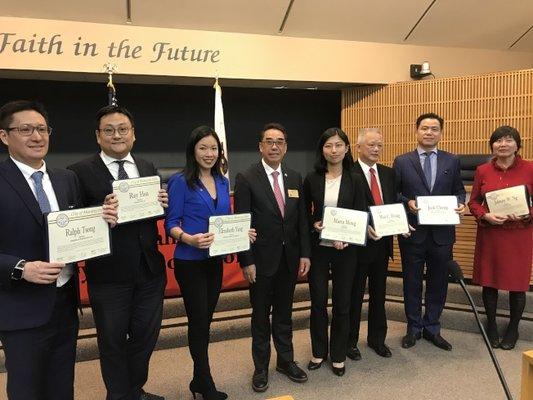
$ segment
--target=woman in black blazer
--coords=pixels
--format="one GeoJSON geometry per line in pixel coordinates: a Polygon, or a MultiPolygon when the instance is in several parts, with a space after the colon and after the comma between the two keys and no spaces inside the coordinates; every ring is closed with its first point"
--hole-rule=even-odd
{"type": "Polygon", "coordinates": [[[315,169],[306,176],[304,183],[304,190],[312,231],[312,247],[311,268],[309,274],[309,283],[311,299],[311,308],[310,329],[313,357],[307,366],[309,370],[319,369],[328,355],[328,315],[327,310],[329,278],[331,272],[333,289],[332,294],[332,319],[329,346],[333,372],[339,376],[344,375],[345,369],[344,364],[349,334],[349,322],[350,296],[356,269],[357,246],[341,242],[320,240],[319,233],[322,227],[323,206],[330,206],[367,211],[362,179],[353,170],[353,160],[347,135],[339,128],[330,128],[323,133],[317,143],[315,169]]]}

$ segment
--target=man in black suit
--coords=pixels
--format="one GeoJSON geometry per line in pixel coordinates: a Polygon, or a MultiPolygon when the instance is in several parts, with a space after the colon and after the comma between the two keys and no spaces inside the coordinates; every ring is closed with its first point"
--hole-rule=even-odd
{"type": "MultiPolygon", "coordinates": [[[[0,163],[0,337],[4,349],[7,374],[7,394],[9,399],[25,400],[54,399],[68,400],[74,398],[74,370],[78,324],[77,308],[78,304],[77,285],[78,276],[74,265],[47,261],[44,213],[81,207],[81,199],[77,178],[70,170],[48,168],[43,158],[48,154],[50,129],[47,113],[42,105],[27,101],[14,101],[6,104],[0,108],[0,139],[8,147],[9,158],[0,163]]],[[[106,207],[107,219],[110,223],[116,221],[116,211],[111,212],[112,207],[106,207]]]]}
{"type": "Polygon", "coordinates": [[[257,239],[250,250],[239,254],[239,260],[245,278],[250,284],[250,296],[252,307],[252,353],[255,369],[251,385],[256,392],[264,392],[268,387],[268,369],[270,357],[270,337],[271,327],[269,314],[272,310],[272,334],[277,354],[277,370],[296,382],[307,382],[307,374],[295,364],[292,340],[292,307],[294,291],[298,273],[305,276],[310,266],[310,239],[300,174],[282,165],[282,161],[287,150],[287,134],[284,127],[276,123],[269,123],[263,128],[259,138],[259,150],[262,156],[261,162],[252,166],[246,171],[236,176],[234,199],[236,213],[250,212],[252,216],[252,226],[257,232],[257,239]]]}
{"type": "MultiPolygon", "coordinates": [[[[369,226],[369,233],[370,239],[365,247],[360,247],[358,254],[358,266],[352,292],[351,319],[349,345],[347,356],[357,361],[362,357],[357,346],[359,334],[361,311],[366,284],[368,277],[369,296],[367,345],[382,357],[391,357],[391,352],[385,341],[387,330],[387,324],[385,308],[386,282],[389,258],[392,257],[392,236],[381,238],[375,236],[375,232],[369,226]]],[[[378,128],[364,128],[359,131],[357,143],[358,160],[354,164],[355,172],[359,174],[364,178],[367,202],[370,206],[395,203],[396,197],[394,183],[394,170],[388,167],[378,163],[383,147],[382,134],[378,128]]]]}
{"type": "MultiPolygon", "coordinates": [[[[157,242],[158,233],[156,220],[150,219],[123,224],[112,229],[112,256],[86,261],[86,273],[90,300],[96,327],[102,374],[107,391],[107,400],[129,399],[162,399],[162,397],[147,393],[142,389],[148,378],[149,361],[159,334],[162,318],[164,291],[166,283],[164,256],[158,251],[157,242]]],[[[117,202],[111,184],[113,180],[157,175],[153,164],[130,154],[135,138],[133,117],[126,108],[115,106],[107,106],[98,111],[96,117],[96,139],[101,148],[101,152],[68,167],[76,173],[81,185],[84,204],[90,206],[117,202]]]]}

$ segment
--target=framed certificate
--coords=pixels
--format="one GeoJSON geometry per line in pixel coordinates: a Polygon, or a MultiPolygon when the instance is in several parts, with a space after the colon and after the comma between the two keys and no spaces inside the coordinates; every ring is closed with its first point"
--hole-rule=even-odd
{"type": "Polygon", "coordinates": [[[324,228],[321,231],[320,238],[326,240],[337,241],[364,246],[366,245],[366,238],[368,222],[368,212],[350,209],[334,207],[325,207],[324,210],[322,224],[324,228]]]}
{"type": "Polygon", "coordinates": [[[391,204],[375,206],[370,206],[369,208],[372,219],[374,229],[377,235],[381,237],[407,233],[409,232],[409,227],[406,213],[404,205],[401,203],[394,203],[396,204],[391,204]]]}
{"type": "Polygon", "coordinates": [[[530,212],[530,202],[526,186],[524,185],[521,185],[493,191],[485,193],[485,199],[488,207],[491,213],[506,215],[514,214],[518,216],[528,215],[530,212]]]}
{"type": "Polygon", "coordinates": [[[99,257],[111,254],[111,238],[109,224],[102,218],[102,207],[91,207],[72,210],[67,210],[52,212],[46,215],[46,230],[48,242],[48,256],[50,262],[70,263],[99,257]]]}
{"type": "Polygon", "coordinates": [[[248,250],[250,247],[250,240],[248,234],[251,224],[251,213],[238,214],[218,216],[210,216],[208,233],[214,233],[214,240],[209,249],[209,256],[213,256],[224,255],[248,250]]]}
{"type": "Polygon", "coordinates": [[[153,218],[164,215],[164,210],[157,198],[161,185],[160,176],[150,176],[146,177],[118,180],[112,182],[113,191],[116,195],[118,200],[118,218],[117,223],[119,224],[146,219],[153,218]]]}
{"type": "Polygon", "coordinates": [[[458,206],[457,196],[417,196],[416,199],[417,207],[421,209],[417,213],[419,225],[455,225],[460,224],[460,217],[455,210],[458,206]]]}

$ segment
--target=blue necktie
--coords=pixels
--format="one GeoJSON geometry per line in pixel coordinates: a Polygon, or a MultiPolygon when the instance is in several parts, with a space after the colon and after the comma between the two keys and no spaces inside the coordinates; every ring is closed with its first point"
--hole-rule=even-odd
{"type": "Polygon", "coordinates": [[[432,152],[426,152],[424,153],[426,157],[424,161],[423,170],[427,184],[430,189],[431,192],[432,188],[432,171],[430,157],[432,152]]]}
{"type": "Polygon", "coordinates": [[[128,179],[129,177],[127,173],[124,168],[124,165],[125,161],[123,160],[119,160],[121,161],[116,161],[114,162],[118,164],[118,180],[128,179]]]}
{"type": "Polygon", "coordinates": [[[40,208],[43,214],[51,212],[51,207],[46,193],[43,188],[42,181],[44,173],[41,171],[35,171],[31,176],[32,180],[34,181],[37,200],[40,208]]]}

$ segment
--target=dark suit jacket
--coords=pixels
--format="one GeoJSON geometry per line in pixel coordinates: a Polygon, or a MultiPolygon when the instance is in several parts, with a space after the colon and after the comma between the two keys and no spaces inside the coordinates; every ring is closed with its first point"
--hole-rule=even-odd
{"type": "Polygon", "coordinates": [[[285,194],[285,215],[282,217],[271,186],[263,166],[261,162],[251,166],[246,172],[237,174],[234,193],[235,213],[241,213],[250,212],[252,216],[252,226],[257,232],[257,239],[249,251],[239,253],[238,258],[242,268],[255,263],[257,275],[270,276],[274,275],[278,268],[284,248],[288,267],[291,271],[298,269],[300,257],[310,257],[309,231],[305,207],[305,202],[302,184],[302,179],[300,174],[282,165],[282,172],[285,194]],[[289,190],[293,191],[290,197],[289,190]]]}
{"type": "MultiPolygon", "coordinates": [[[[384,204],[392,204],[397,202],[397,198],[394,183],[395,181],[393,169],[384,165],[377,163],[376,165],[380,183],[384,204]]],[[[393,236],[389,236],[376,241],[369,239],[367,241],[367,246],[360,248],[359,256],[363,259],[372,260],[376,252],[381,251],[387,251],[390,258],[393,256],[393,236]]],[[[361,177],[368,206],[374,206],[375,204],[371,191],[361,166],[357,160],[354,164],[354,171],[361,177]]]]}
{"type": "MultiPolygon", "coordinates": [[[[159,252],[157,247],[158,233],[156,220],[152,219],[128,223],[111,228],[112,240],[112,255],[105,257],[86,261],[86,275],[89,283],[106,283],[129,282],[133,280],[133,273],[135,266],[138,266],[143,254],[149,268],[153,274],[159,274],[164,272],[165,266],[163,255],[159,252]]],[[[93,206],[102,205],[106,196],[112,192],[112,187],[111,183],[114,179],[98,153],[88,158],[70,166],[68,168],[75,172],[80,182],[84,206],[93,206]]],[[[141,177],[156,175],[156,171],[152,163],[134,156],[133,157],[141,177]]]]}
{"type": "MultiPolygon", "coordinates": [[[[309,220],[309,227],[312,231],[311,238],[313,245],[318,245],[320,240],[319,235],[313,228],[314,223],[322,220],[324,208],[325,180],[325,174],[314,171],[308,174],[304,181],[304,192],[309,220]]],[[[352,171],[344,170],[342,175],[337,204],[337,207],[363,211],[367,211],[367,204],[363,190],[363,183],[360,177],[352,171]]]]}
{"type": "MultiPolygon", "coordinates": [[[[438,150],[437,155],[437,166],[436,179],[432,190],[429,189],[420,163],[420,159],[417,150],[399,156],[395,159],[393,167],[395,171],[396,188],[400,201],[405,203],[407,209],[407,202],[414,199],[418,196],[441,195],[456,195],[459,203],[465,203],[466,192],[460,174],[460,166],[459,159],[454,155],[442,150],[438,150]]],[[[400,243],[422,243],[428,235],[432,235],[435,242],[439,245],[447,245],[455,243],[455,226],[418,226],[416,214],[408,213],[409,223],[417,230],[411,233],[410,238],[399,237],[400,243]]]]}
{"type": "MultiPolygon", "coordinates": [[[[56,298],[56,284],[43,285],[31,283],[24,280],[16,281],[11,280],[11,274],[16,263],[23,259],[29,261],[48,261],[47,248],[45,236],[44,218],[34,195],[25,178],[13,161],[9,158],[0,164],[0,330],[8,331],[39,327],[49,322],[56,298]]],[[[81,207],[81,198],[77,180],[75,174],[68,170],[47,168],[48,173],[57,199],[60,210],[75,208],[81,207]]],[[[75,275],[72,279],[78,279],[75,275]]]]}

